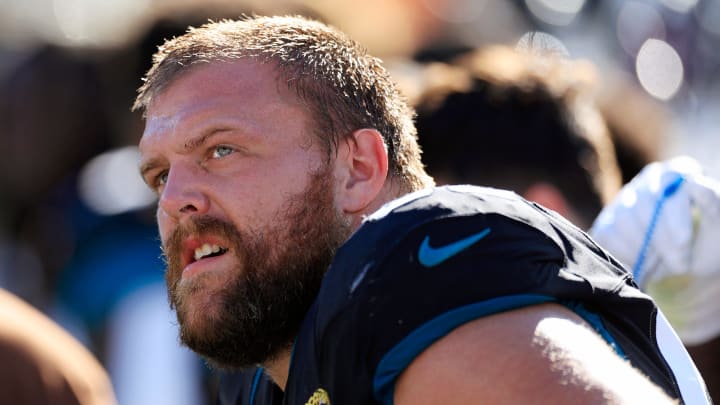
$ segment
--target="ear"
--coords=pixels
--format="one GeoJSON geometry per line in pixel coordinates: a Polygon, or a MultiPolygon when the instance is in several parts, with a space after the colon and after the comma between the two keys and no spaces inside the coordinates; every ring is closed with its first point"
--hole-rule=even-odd
{"type": "Polygon", "coordinates": [[[336,192],[336,203],[343,212],[350,214],[363,213],[380,194],[388,175],[388,154],[381,134],[376,129],[361,129],[354,132],[349,139],[342,141],[339,146],[335,170],[336,178],[339,182],[336,192]]]}

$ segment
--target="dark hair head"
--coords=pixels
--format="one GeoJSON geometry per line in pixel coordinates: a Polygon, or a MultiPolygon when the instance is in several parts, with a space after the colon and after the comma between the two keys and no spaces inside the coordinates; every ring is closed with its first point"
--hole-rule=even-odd
{"type": "Polygon", "coordinates": [[[521,194],[536,182],[543,181],[556,186],[571,203],[575,211],[589,224],[604,205],[620,187],[619,173],[607,131],[586,87],[592,76],[583,72],[583,65],[522,53],[501,46],[472,52],[450,64],[432,64],[426,70],[427,85],[417,101],[417,127],[428,171],[435,175],[445,174],[454,182],[478,184],[513,189],[521,194]]]}

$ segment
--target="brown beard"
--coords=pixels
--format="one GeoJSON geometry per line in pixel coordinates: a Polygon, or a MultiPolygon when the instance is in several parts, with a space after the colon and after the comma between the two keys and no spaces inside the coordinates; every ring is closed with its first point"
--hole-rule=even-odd
{"type": "Polygon", "coordinates": [[[175,230],[163,247],[167,262],[166,280],[171,308],[175,308],[180,326],[180,341],[205,358],[213,366],[223,368],[242,368],[274,360],[283,351],[289,349],[306,313],[318,293],[322,279],[337,249],[350,234],[350,223],[339,215],[334,206],[330,168],[326,167],[311,176],[310,184],[304,191],[287,199],[284,211],[280,212],[267,228],[254,232],[241,231],[229,223],[208,216],[193,218],[189,225],[175,230]],[[190,235],[216,235],[231,243],[230,252],[234,252],[239,265],[231,275],[207,273],[199,274],[187,282],[182,283],[181,242],[190,235]],[[209,285],[222,287],[205,288],[209,285]]]}

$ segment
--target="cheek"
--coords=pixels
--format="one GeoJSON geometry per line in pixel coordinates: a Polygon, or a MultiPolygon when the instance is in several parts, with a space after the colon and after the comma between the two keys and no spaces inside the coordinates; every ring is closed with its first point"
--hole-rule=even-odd
{"type": "Polygon", "coordinates": [[[305,179],[273,178],[268,174],[259,174],[260,182],[257,178],[244,182],[240,181],[227,184],[223,187],[216,190],[213,199],[220,211],[219,215],[227,215],[236,226],[241,225],[245,228],[255,225],[261,225],[273,220],[278,212],[282,210],[288,197],[302,191],[305,184],[305,179]]]}
{"type": "Polygon", "coordinates": [[[277,202],[272,199],[268,198],[268,194],[280,195],[282,192],[278,190],[266,191],[258,191],[255,195],[236,195],[230,196],[232,199],[223,204],[221,208],[222,214],[220,214],[235,226],[237,230],[242,230],[246,232],[259,231],[267,227],[274,219],[278,210],[277,202]]]}

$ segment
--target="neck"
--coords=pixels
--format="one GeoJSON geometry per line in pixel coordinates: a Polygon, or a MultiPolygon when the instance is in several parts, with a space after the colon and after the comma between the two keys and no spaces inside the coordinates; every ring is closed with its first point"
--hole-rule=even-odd
{"type": "Polygon", "coordinates": [[[352,213],[351,220],[351,224],[353,232],[360,226],[365,217],[373,213],[383,206],[386,203],[407,194],[408,192],[401,189],[399,185],[392,181],[386,181],[379,193],[375,197],[375,198],[359,211],[352,213]]]}
{"type": "Polygon", "coordinates": [[[291,355],[291,350],[289,349],[279,354],[274,360],[266,362],[262,366],[267,374],[274,382],[277,385],[284,391],[285,391],[288,378],[291,355]]]}

